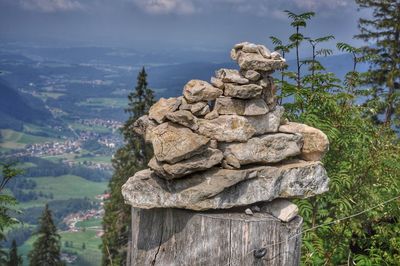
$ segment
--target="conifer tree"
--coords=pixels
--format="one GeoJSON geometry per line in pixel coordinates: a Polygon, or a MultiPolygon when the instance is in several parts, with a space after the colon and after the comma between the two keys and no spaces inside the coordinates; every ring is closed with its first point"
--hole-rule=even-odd
{"type": "Polygon", "coordinates": [[[130,227],[131,219],[130,206],[125,204],[121,192],[121,187],[127,180],[131,176],[137,171],[144,169],[152,155],[151,148],[145,143],[143,138],[134,133],[132,129],[134,123],[138,118],[147,113],[150,107],[154,102],[154,95],[152,90],[148,87],[146,70],[142,68],[137,77],[137,84],[135,88],[128,96],[128,107],[125,111],[130,115],[121,130],[126,144],[117,151],[112,162],[115,170],[113,175],[109,183],[110,198],[105,205],[105,214],[103,220],[103,224],[104,234],[102,238],[103,265],[126,265],[127,248],[130,234],[130,227]]]}
{"type": "Polygon", "coordinates": [[[52,214],[46,203],[45,208],[40,219],[40,225],[39,229],[37,233],[38,237],[34,243],[33,248],[29,254],[30,266],[52,266],[65,265],[61,260],[61,249],[60,236],[57,232],[57,229],[53,221],[52,214]]]}
{"type": "Polygon", "coordinates": [[[371,9],[372,13],[372,18],[360,18],[359,23],[360,33],[356,37],[365,41],[373,42],[372,46],[365,47],[365,53],[367,56],[374,55],[379,55],[373,60],[367,81],[373,88],[375,102],[382,102],[377,106],[378,112],[384,115],[383,120],[385,124],[391,125],[395,118],[398,126],[400,115],[400,2],[397,0],[387,0],[383,1],[371,0],[356,0],[356,2],[362,8],[371,9]]]}
{"type": "Polygon", "coordinates": [[[8,266],[18,266],[22,265],[22,258],[18,253],[17,247],[15,239],[12,242],[11,249],[10,247],[9,255],[8,266]]]}

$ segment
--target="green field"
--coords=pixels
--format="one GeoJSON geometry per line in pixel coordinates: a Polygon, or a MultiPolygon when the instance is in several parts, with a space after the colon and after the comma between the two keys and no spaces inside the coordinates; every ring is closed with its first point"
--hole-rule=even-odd
{"type": "MultiPolygon", "coordinates": [[[[94,200],[96,195],[101,194],[107,189],[107,182],[96,182],[90,181],[78,176],[70,175],[63,175],[65,176],[53,177],[46,177],[28,178],[34,180],[37,184],[35,191],[39,192],[40,191],[46,194],[52,193],[54,197],[52,200],[65,200],[73,198],[82,198],[87,197],[94,200]]],[[[40,199],[18,204],[21,209],[38,206],[43,206],[49,199],[40,198],[40,199]]]]}
{"type": "Polygon", "coordinates": [[[1,137],[2,141],[0,144],[0,148],[13,149],[23,149],[27,144],[40,143],[48,142],[53,140],[52,138],[37,136],[35,136],[30,134],[19,132],[9,129],[2,129],[0,132],[1,137]]]}
{"type": "Polygon", "coordinates": [[[102,224],[102,221],[99,219],[89,219],[84,221],[78,222],[77,222],[76,226],[82,228],[92,228],[94,227],[101,228],[102,224]]]}
{"type": "Polygon", "coordinates": [[[82,106],[96,107],[100,107],[105,108],[103,107],[120,108],[126,108],[128,102],[127,98],[89,98],[85,100],[85,101],[77,103],[77,105],[82,106]]]}
{"type": "Polygon", "coordinates": [[[88,131],[92,132],[103,133],[111,133],[112,131],[112,129],[106,127],[100,126],[90,126],[77,123],[72,123],[71,125],[74,130],[88,131]]]}
{"type": "MultiPolygon", "coordinates": [[[[75,232],[60,232],[62,252],[72,253],[76,253],[78,256],[78,260],[73,264],[68,264],[66,265],[87,266],[96,266],[101,265],[101,253],[99,247],[101,243],[101,238],[96,235],[97,231],[96,230],[86,229],[85,231],[75,232]],[[65,247],[65,243],[67,240],[70,244],[72,242],[73,247],[65,247]],[[83,243],[85,244],[85,249],[82,249],[83,243]]],[[[34,235],[33,237],[29,238],[25,243],[18,248],[19,253],[23,256],[24,265],[28,265],[27,255],[32,248],[33,242],[37,239],[34,235]]]]}

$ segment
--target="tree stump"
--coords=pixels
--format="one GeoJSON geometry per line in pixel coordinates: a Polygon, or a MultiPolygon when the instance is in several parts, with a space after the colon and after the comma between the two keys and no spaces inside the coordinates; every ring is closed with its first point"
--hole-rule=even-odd
{"type": "Polygon", "coordinates": [[[215,265],[238,266],[256,265],[281,266],[299,265],[300,259],[302,218],[298,216],[288,223],[283,222],[266,213],[256,213],[252,216],[244,214],[243,210],[239,211],[224,210],[200,212],[178,209],[152,209],[148,210],[132,208],[132,240],[129,257],[130,265],[154,265],[165,266],[198,265],[211,266],[215,265]]]}

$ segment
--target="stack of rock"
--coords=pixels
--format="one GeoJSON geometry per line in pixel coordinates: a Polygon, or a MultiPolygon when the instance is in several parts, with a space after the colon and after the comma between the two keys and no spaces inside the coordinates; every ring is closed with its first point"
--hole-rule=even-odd
{"type": "Polygon", "coordinates": [[[271,210],[272,214],[286,221],[296,214],[297,208],[280,200],[275,201],[269,205],[261,204],[279,198],[304,198],[325,192],[328,188],[328,177],[320,160],[328,149],[328,140],[325,134],[319,130],[303,124],[285,122],[282,116],[284,112],[283,107],[278,106],[272,76],[273,71],[285,67],[285,60],[276,52],[271,52],[264,46],[245,42],[235,45],[231,52],[231,57],[240,65],[240,70],[230,69],[221,69],[216,72],[210,83],[199,80],[191,80],[184,87],[182,97],[161,99],[151,107],[148,116],[144,116],[135,122],[134,130],[153,146],[154,156],[148,164],[149,168],[138,172],[123,185],[122,192],[126,202],[134,207],[146,209],[153,208],[181,208],[194,210],[221,209],[259,205],[271,210]],[[282,210],[288,207],[292,214],[284,216],[282,210]]]}

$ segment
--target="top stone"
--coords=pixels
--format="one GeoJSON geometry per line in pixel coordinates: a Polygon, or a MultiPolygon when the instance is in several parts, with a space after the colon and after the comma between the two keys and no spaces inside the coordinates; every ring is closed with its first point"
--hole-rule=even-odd
{"type": "Polygon", "coordinates": [[[235,45],[231,52],[231,58],[236,61],[237,61],[241,69],[245,70],[264,71],[269,72],[278,69],[284,68],[286,65],[286,60],[279,55],[279,53],[275,52],[271,53],[266,47],[262,45],[258,45],[247,42],[243,42],[235,45]]]}

